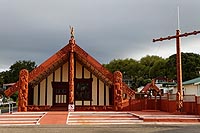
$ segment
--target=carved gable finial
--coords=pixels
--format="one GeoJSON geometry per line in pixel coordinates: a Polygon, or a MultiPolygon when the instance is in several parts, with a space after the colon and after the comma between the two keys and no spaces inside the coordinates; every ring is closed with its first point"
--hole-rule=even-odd
{"type": "Polygon", "coordinates": [[[71,37],[69,41],[70,44],[75,44],[74,33],[74,27],[70,26],[70,29],[71,37]]]}
{"type": "Polygon", "coordinates": [[[70,26],[71,39],[74,38],[74,27],[70,26]]]}

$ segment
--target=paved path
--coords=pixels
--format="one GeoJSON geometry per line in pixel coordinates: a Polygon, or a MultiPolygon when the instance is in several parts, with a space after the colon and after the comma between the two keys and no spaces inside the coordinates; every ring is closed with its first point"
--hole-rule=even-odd
{"type": "Polygon", "coordinates": [[[68,113],[69,112],[63,111],[55,111],[57,112],[51,111],[53,112],[47,112],[47,114],[38,122],[42,125],[49,124],[59,124],[63,125],[66,124],[68,113]]]}

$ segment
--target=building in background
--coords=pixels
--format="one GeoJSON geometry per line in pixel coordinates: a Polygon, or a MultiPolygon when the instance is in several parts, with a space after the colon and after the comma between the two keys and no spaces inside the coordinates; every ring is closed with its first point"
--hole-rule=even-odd
{"type": "MultiPolygon", "coordinates": [[[[182,83],[183,85],[183,95],[191,95],[200,96],[200,77],[199,77],[197,78],[196,78],[186,81],[182,83]]],[[[174,87],[173,91],[174,95],[177,91],[177,87],[178,86],[174,87]]]]}

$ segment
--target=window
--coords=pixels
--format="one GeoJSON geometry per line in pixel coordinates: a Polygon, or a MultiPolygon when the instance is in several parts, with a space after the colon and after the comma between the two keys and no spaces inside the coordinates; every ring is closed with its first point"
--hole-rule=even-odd
{"type": "Polygon", "coordinates": [[[75,92],[75,100],[78,101],[83,100],[81,101],[86,100],[91,101],[92,99],[92,78],[88,79],[75,79],[74,94],[75,92]]]}

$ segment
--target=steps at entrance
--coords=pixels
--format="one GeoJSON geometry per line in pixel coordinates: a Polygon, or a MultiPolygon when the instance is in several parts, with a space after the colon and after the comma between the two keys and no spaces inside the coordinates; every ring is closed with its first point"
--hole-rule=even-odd
{"type": "Polygon", "coordinates": [[[38,123],[39,121],[45,113],[43,112],[15,112],[17,113],[8,114],[4,114],[0,115],[0,126],[15,125],[36,125],[40,124],[38,123]]]}
{"type": "Polygon", "coordinates": [[[124,112],[69,112],[67,122],[68,125],[75,125],[90,124],[88,125],[95,124],[131,124],[143,122],[143,120],[141,120],[137,117],[131,114],[132,113],[124,112]]]}
{"type": "Polygon", "coordinates": [[[196,115],[144,115],[140,117],[145,121],[143,122],[182,122],[191,123],[195,123],[200,122],[200,116],[196,115]]]}

